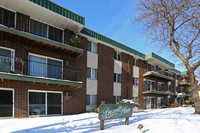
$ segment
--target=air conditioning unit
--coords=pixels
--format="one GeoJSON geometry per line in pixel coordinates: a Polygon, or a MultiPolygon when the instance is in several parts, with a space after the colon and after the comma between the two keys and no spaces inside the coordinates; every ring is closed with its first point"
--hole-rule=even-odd
{"type": "Polygon", "coordinates": [[[72,97],[72,92],[70,91],[68,92],[66,92],[66,97],[72,97]]]}

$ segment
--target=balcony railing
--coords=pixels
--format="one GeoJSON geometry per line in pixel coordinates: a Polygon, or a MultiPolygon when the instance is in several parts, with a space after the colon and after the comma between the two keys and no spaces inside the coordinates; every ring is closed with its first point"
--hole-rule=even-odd
{"type": "Polygon", "coordinates": [[[26,60],[16,57],[0,56],[0,72],[10,73],[24,75],[36,77],[47,78],[64,80],[77,81],[82,81],[82,71],[77,69],[67,68],[69,67],[64,67],[60,65],[56,65],[48,62],[47,63],[39,62],[28,60],[26,60]]]}

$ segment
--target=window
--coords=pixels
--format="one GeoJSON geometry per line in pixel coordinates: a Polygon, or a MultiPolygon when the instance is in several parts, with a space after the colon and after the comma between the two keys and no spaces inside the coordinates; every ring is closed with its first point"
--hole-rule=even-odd
{"type": "Polygon", "coordinates": [[[148,71],[156,71],[156,67],[154,65],[148,64],[148,71]]]}
{"type": "Polygon", "coordinates": [[[30,76],[45,77],[51,78],[62,79],[62,61],[59,61],[54,59],[50,59],[46,57],[42,57],[35,55],[29,55],[29,74],[30,76]]]}
{"type": "Polygon", "coordinates": [[[133,77],[133,85],[138,85],[138,78],[133,77]]]}
{"type": "Polygon", "coordinates": [[[97,69],[91,68],[87,68],[87,78],[93,79],[97,79],[97,69]]]}
{"type": "Polygon", "coordinates": [[[88,51],[95,53],[97,53],[97,44],[92,42],[88,41],[87,48],[88,51]]]}
{"type": "Polygon", "coordinates": [[[54,27],[50,26],[49,27],[49,33],[48,38],[55,41],[62,42],[63,42],[63,31],[54,27]]]}
{"type": "Polygon", "coordinates": [[[117,51],[114,51],[114,59],[121,61],[121,53],[117,51]]]}
{"type": "Polygon", "coordinates": [[[96,105],[96,95],[86,95],[86,105],[96,105]]]}
{"type": "Polygon", "coordinates": [[[114,73],[114,82],[116,82],[120,83],[121,81],[121,74],[118,74],[114,73]]]}
{"type": "Polygon", "coordinates": [[[114,102],[115,104],[119,102],[120,102],[120,96],[114,96],[114,102]]]}
{"type": "Polygon", "coordinates": [[[168,84],[168,91],[171,91],[171,84],[168,84]]]}
{"type": "Polygon", "coordinates": [[[133,102],[137,103],[137,101],[138,97],[133,97],[133,102]]]}
{"type": "Polygon", "coordinates": [[[147,90],[150,91],[155,90],[156,84],[155,86],[155,81],[147,80],[147,90]]]}
{"type": "Polygon", "coordinates": [[[138,59],[133,58],[133,64],[134,66],[138,66],[138,59]]]}
{"type": "Polygon", "coordinates": [[[14,26],[15,22],[15,13],[2,8],[0,8],[0,24],[2,24],[6,26],[14,28],[15,24],[14,26]]]}
{"type": "Polygon", "coordinates": [[[163,91],[164,89],[164,83],[160,82],[158,82],[158,91],[163,91]]]}
{"type": "Polygon", "coordinates": [[[164,106],[164,98],[162,97],[157,97],[157,108],[160,108],[164,106]]]}
{"type": "Polygon", "coordinates": [[[47,25],[42,23],[35,20],[32,20],[31,18],[30,23],[30,33],[43,37],[47,38],[47,25]]]}
{"type": "Polygon", "coordinates": [[[7,72],[11,73],[9,72],[14,72],[14,50],[2,47],[0,47],[0,72],[7,72]]]}
{"type": "Polygon", "coordinates": [[[184,93],[184,87],[180,87],[181,94],[182,93],[184,93]]]}

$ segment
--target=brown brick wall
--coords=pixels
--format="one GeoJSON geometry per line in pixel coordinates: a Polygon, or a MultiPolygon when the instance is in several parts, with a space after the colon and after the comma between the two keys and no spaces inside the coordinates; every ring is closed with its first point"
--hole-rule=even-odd
{"type": "Polygon", "coordinates": [[[98,88],[97,93],[97,105],[98,105],[102,102],[100,101],[105,101],[107,103],[113,103],[113,82],[114,76],[113,78],[114,72],[114,49],[111,48],[99,43],[98,46],[98,64],[97,77],[98,83],[97,83],[98,88]]]}
{"type": "Polygon", "coordinates": [[[146,100],[144,99],[144,95],[142,93],[147,87],[146,81],[145,83],[144,80],[143,74],[147,72],[148,68],[148,64],[147,61],[144,61],[139,59],[138,61],[139,71],[139,85],[138,100],[139,105],[140,103],[140,108],[143,109],[147,108],[146,107],[146,100]]]}
{"type": "Polygon", "coordinates": [[[121,84],[121,99],[132,99],[133,87],[133,83],[132,85],[133,79],[133,65],[132,67],[133,61],[133,57],[125,53],[121,53],[122,63],[122,69],[121,84]]]}

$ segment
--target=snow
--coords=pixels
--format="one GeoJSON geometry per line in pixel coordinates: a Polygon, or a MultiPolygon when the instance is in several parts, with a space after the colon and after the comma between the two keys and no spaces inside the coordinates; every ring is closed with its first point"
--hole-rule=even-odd
{"type": "Polygon", "coordinates": [[[200,133],[200,115],[193,114],[195,109],[191,107],[180,107],[178,108],[154,109],[135,112],[130,119],[129,125],[125,125],[125,118],[110,120],[105,121],[104,130],[99,130],[100,122],[98,118],[98,114],[94,113],[86,113],[74,115],[60,116],[47,117],[29,118],[19,119],[15,118],[11,119],[0,119],[0,133],[10,133],[8,132],[17,133],[72,133],[70,132],[77,133],[111,133],[139,133],[139,129],[137,129],[138,124],[143,124],[143,133],[191,133],[189,132],[196,133],[200,133]]]}

